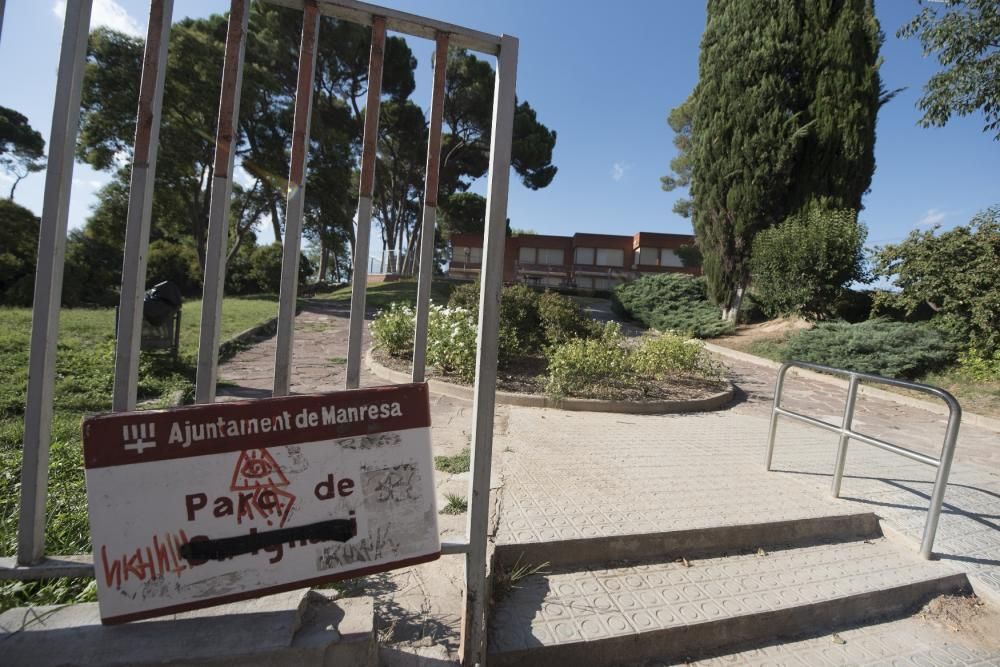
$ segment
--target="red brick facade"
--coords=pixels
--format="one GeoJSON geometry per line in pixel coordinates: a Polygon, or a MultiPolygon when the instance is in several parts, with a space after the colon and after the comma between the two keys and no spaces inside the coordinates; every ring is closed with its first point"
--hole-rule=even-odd
{"type": "MultiPolygon", "coordinates": [[[[506,238],[504,261],[504,282],[522,282],[539,286],[607,290],[622,282],[634,279],[645,273],[676,272],[698,275],[702,272],[699,267],[684,267],[675,251],[680,247],[695,244],[692,235],[641,232],[631,236],[578,233],[572,236],[526,235],[506,238]]],[[[478,277],[482,261],[482,236],[475,234],[456,234],[451,238],[452,254],[449,269],[450,277],[472,280],[478,277]]]]}

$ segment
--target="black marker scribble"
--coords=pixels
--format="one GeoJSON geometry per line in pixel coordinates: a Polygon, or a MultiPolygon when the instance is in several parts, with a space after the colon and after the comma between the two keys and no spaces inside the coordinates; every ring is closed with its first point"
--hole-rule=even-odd
{"type": "Polygon", "coordinates": [[[280,544],[305,540],[316,542],[330,541],[345,542],[357,535],[357,522],[355,518],[349,519],[334,519],[296,527],[253,533],[237,537],[192,541],[179,548],[181,556],[190,561],[221,560],[244,554],[256,552],[280,544]]]}

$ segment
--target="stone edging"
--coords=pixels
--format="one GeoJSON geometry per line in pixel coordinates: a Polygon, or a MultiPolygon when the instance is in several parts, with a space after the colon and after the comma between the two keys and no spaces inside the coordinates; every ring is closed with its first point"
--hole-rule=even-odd
{"type": "MultiPolygon", "coordinates": [[[[670,401],[666,400],[639,403],[626,401],[568,398],[556,400],[543,395],[496,391],[496,402],[500,404],[528,407],[550,408],[571,411],[585,411],[636,414],[664,414],[709,411],[721,408],[730,402],[733,396],[733,386],[729,382],[729,387],[724,391],[702,399],[670,401]]],[[[470,401],[474,398],[473,388],[433,379],[429,379],[427,383],[432,393],[470,401]]],[[[374,360],[370,347],[365,358],[370,371],[379,378],[396,383],[407,383],[412,381],[408,374],[390,369],[374,360]]]]}
{"type": "MultiPolygon", "coordinates": [[[[949,411],[945,405],[927,401],[861,384],[859,388],[860,394],[928,411],[937,414],[947,416],[949,411]]],[[[776,371],[780,368],[781,363],[714,344],[705,342],[704,349],[722,356],[770,368],[776,371]]],[[[839,378],[805,369],[792,367],[788,372],[793,375],[843,388],[847,388],[848,382],[839,378]]],[[[962,423],[975,425],[996,432],[1000,433],[1000,419],[962,411],[962,423]]]]}

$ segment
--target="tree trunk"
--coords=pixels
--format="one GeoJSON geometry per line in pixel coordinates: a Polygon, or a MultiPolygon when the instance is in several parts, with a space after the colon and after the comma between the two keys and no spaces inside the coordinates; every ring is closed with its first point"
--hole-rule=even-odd
{"type": "Polygon", "coordinates": [[[722,315],[723,320],[736,324],[742,300],[746,289],[743,285],[733,290],[730,298],[728,307],[724,308],[722,315]]]}
{"type": "Polygon", "coordinates": [[[320,244],[321,242],[320,261],[318,276],[318,280],[322,283],[326,282],[329,260],[329,248],[325,242],[321,237],[320,244]]]}

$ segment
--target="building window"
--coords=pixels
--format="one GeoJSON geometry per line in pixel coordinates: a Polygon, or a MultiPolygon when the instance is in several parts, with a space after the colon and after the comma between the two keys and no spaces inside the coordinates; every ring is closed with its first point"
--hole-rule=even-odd
{"type": "Polygon", "coordinates": [[[575,249],[575,264],[582,265],[594,265],[594,248],[579,247],[575,249]]]}
{"type": "Polygon", "coordinates": [[[519,249],[519,254],[518,259],[521,264],[536,264],[536,249],[531,247],[523,247],[519,249]]]}
{"type": "Polygon", "coordinates": [[[481,263],[482,259],[482,247],[473,247],[453,246],[452,263],[481,263]]]}
{"type": "Polygon", "coordinates": [[[644,266],[656,266],[658,263],[658,257],[659,253],[657,248],[650,248],[640,248],[638,251],[638,264],[644,266]]]}
{"type": "Polygon", "coordinates": [[[564,264],[564,253],[562,249],[538,249],[538,254],[537,263],[541,265],[553,265],[560,266],[564,264]]]}
{"type": "Polygon", "coordinates": [[[622,267],[624,264],[624,250],[620,249],[614,249],[598,248],[596,251],[596,264],[600,266],[622,267]]]}
{"type": "Polygon", "coordinates": [[[586,276],[578,276],[576,280],[577,287],[583,289],[593,289],[594,285],[594,281],[592,277],[586,276]]]}
{"type": "Polygon", "coordinates": [[[662,249],[661,254],[660,265],[666,267],[683,267],[683,262],[673,249],[662,249]]]}

